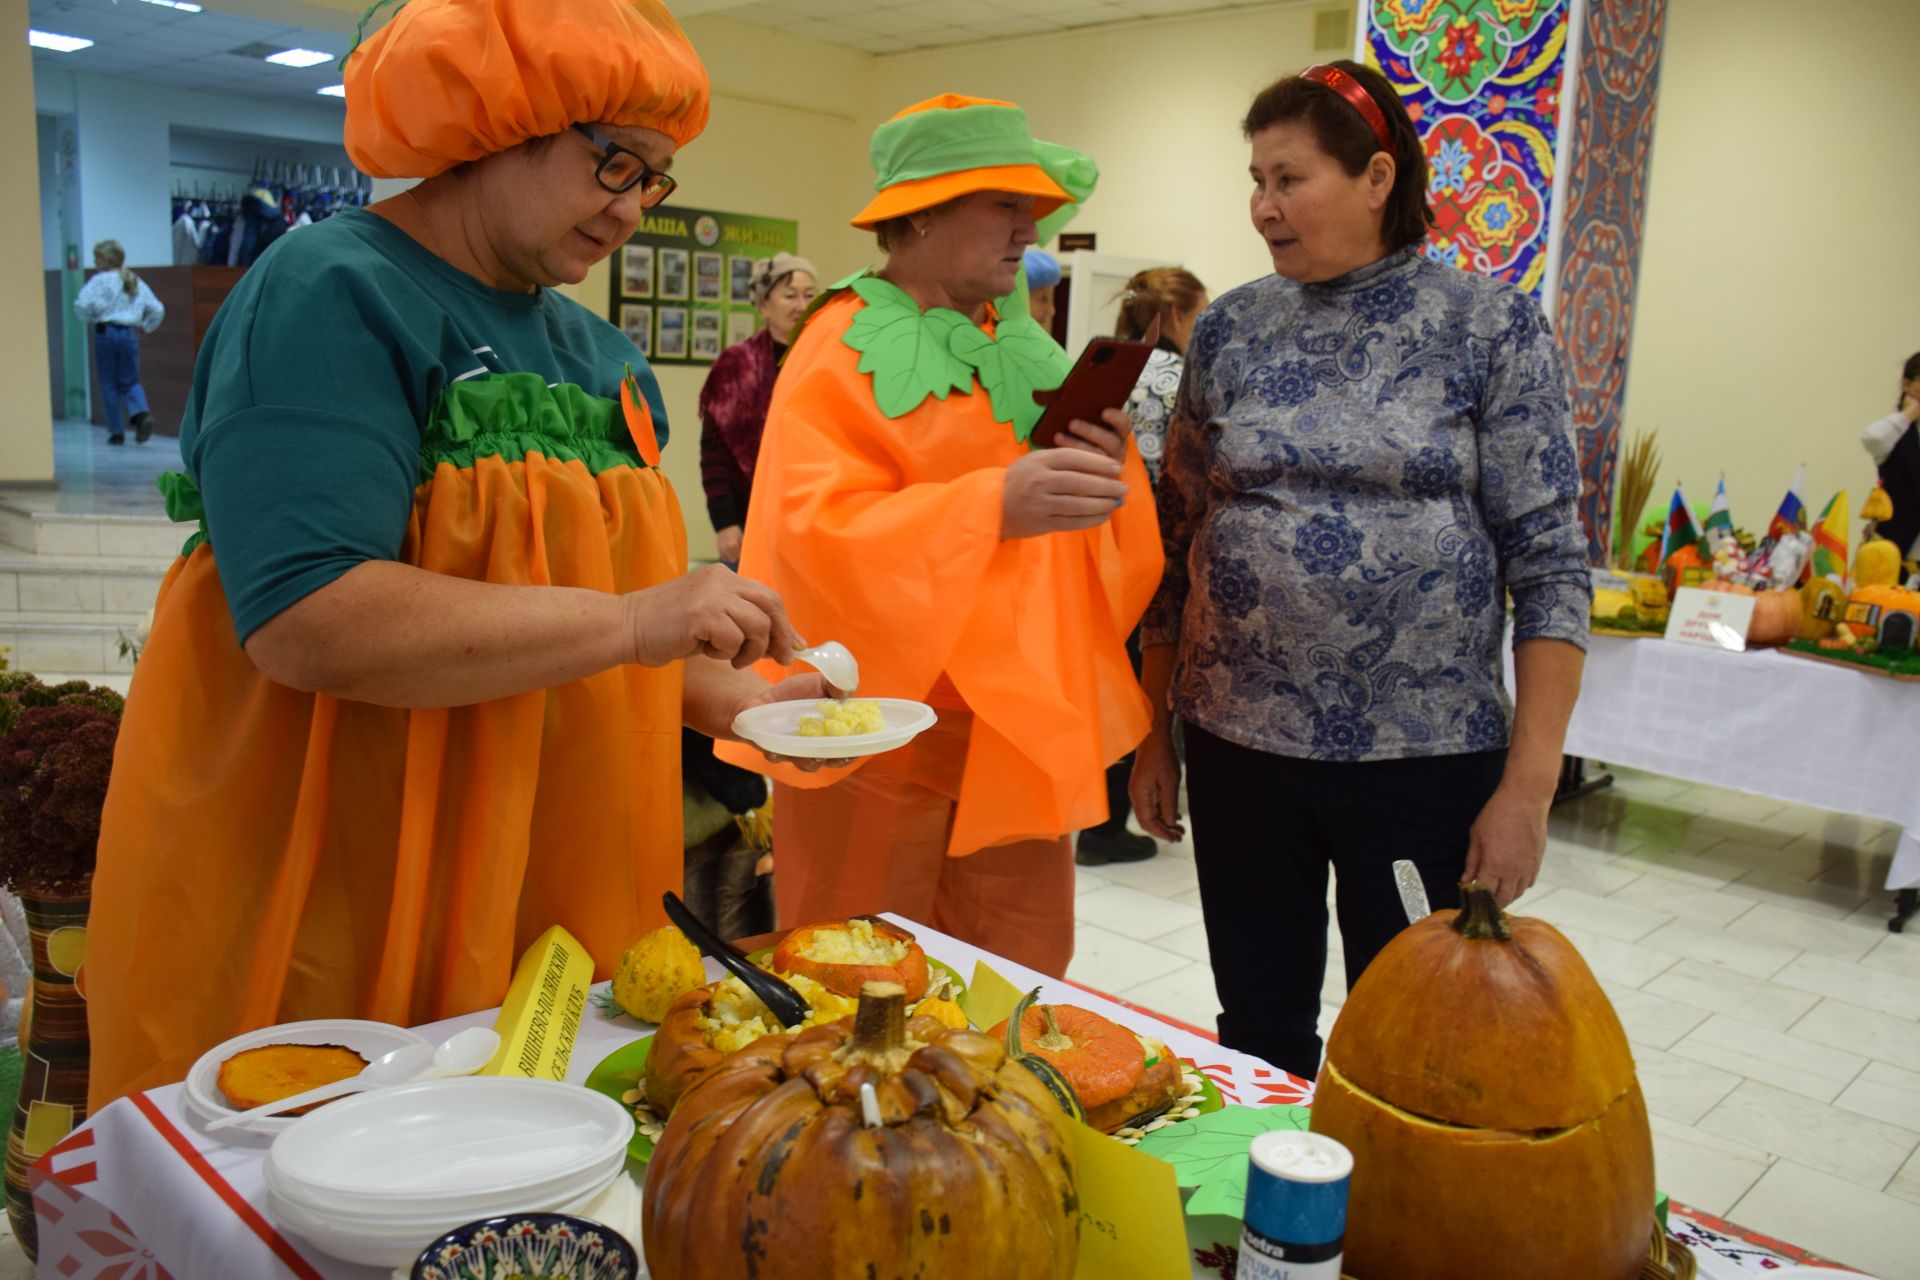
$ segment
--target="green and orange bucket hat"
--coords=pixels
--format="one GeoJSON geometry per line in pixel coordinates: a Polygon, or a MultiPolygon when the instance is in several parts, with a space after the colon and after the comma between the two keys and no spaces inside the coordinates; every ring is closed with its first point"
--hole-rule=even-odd
{"type": "Polygon", "coordinates": [[[877,194],[851,222],[863,229],[979,191],[1007,191],[1036,197],[1035,215],[1043,220],[1086,199],[1098,181],[1098,168],[1090,158],[1072,149],[1032,138],[1025,112],[1011,102],[946,93],[906,108],[875,129],[870,150],[877,194]]]}

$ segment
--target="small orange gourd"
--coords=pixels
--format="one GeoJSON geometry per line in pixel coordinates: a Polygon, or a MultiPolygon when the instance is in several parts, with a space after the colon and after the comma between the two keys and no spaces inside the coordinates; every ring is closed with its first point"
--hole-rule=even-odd
{"type": "Polygon", "coordinates": [[[1755,605],[1748,631],[1747,639],[1750,646],[1766,646],[1779,645],[1795,638],[1800,629],[1802,617],[1801,596],[1798,589],[1792,587],[1755,592],[1755,605]]]}
{"type": "Polygon", "coordinates": [[[953,999],[929,996],[914,1006],[912,1012],[914,1017],[930,1017],[952,1029],[967,1029],[970,1024],[967,1016],[953,999]]]}

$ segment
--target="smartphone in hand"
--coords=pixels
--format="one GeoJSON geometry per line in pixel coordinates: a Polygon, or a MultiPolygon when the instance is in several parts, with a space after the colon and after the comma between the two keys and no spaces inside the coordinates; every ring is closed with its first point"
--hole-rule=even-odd
{"type": "Polygon", "coordinates": [[[1124,408],[1158,340],[1159,326],[1157,318],[1143,339],[1135,342],[1112,338],[1096,338],[1083,351],[1060,388],[1051,392],[1035,392],[1035,399],[1047,407],[1028,442],[1035,448],[1054,447],[1073,421],[1080,420],[1101,424],[1104,410],[1124,408]]]}

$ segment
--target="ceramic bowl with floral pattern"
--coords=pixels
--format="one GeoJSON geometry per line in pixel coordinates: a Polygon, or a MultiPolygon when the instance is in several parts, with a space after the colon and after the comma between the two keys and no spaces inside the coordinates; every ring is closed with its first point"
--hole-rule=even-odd
{"type": "Polygon", "coordinates": [[[634,1248],[622,1235],[600,1224],[567,1215],[534,1213],[497,1217],[471,1223],[451,1231],[427,1247],[413,1265],[411,1280],[632,1280],[641,1272],[634,1248]]]}

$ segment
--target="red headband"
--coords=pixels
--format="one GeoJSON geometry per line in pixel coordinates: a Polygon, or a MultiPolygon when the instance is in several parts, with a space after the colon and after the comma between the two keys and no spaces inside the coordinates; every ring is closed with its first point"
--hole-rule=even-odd
{"type": "Polygon", "coordinates": [[[1382,110],[1370,93],[1352,76],[1336,67],[1315,64],[1299,73],[1302,78],[1329,88],[1340,95],[1355,108],[1374,133],[1382,149],[1392,155],[1396,153],[1390,128],[1382,110]]]}

